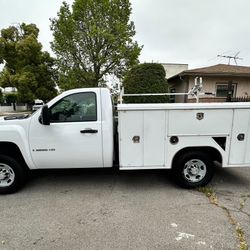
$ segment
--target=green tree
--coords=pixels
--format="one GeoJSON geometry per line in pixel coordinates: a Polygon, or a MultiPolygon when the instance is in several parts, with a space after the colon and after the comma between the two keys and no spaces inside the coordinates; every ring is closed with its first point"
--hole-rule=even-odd
{"type": "Polygon", "coordinates": [[[16,103],[17,99],[17,94],[15,93],[7,93],[9,94],[5,94],[5,98],[4,96],[6,103],[11,104],[12,104],[16,103]]]}
{"type": "Polygon", "coordinates": [[[18,99],[23,102],[33,102],[34,99],[48,100],[55,96],[57,92],[55,88],[57,77],[54,64],[54,59],[50,56],[48,52],[43,52],[41,43],[38,42],[38,37],[39,31],[35,24],[22,24],[18,26],[12,26],[1,30],[0,41],[0,63],[4,63],[4,67],[0,74],[0,86],[7,87],[16,87],[18,91],[18,99]]]}
{"type": "Polygon", "coordinates": [[[1,88],[0,91],[0,105],[2,103],[4,99],[3,98],[3,94],[1,88]]]}
{"type": "MultiPolygon", "coordinates": [[[[164,68],[161,64],[153,63],[144,63],[139,65],[132,68],[126,75],[123,82],[124,89],[126,94],[159,93],[167,93],[168,91],[167,81],[165,77],[166,75],[164,68]]],[[[143,97],[125,97],[123,102],[136,103],[163,103],[168,102],[168,96],[145,96],[143,97]]]]}
{"type": "Polygon", "coordinates": [[[16,104],[18,97],[17,93],[7,93],[9,94],[5,94],[4,98],[6,102],[6,103],[14,105],[13,106],[14,110],[16,110],[16,104]]]}
{"type": "Polygon", "coordinates": [[[79,87],[95,87],[104,84],[106,75],[114,75],[121,78],[127,70],[138,63],[138,57],[142,48],[132,39],[135,34],[135,30],[134,23],[130,21],[131,7],[129,0],[75,0],[71,10],[67,3],[63,2],[59,12],[57,18],[52,19],[51,29],[53,32],[54,40],[52,43],[52,49],[57,56],[60,73],[59,85],[63,89],[67,89],[79,87]]]}

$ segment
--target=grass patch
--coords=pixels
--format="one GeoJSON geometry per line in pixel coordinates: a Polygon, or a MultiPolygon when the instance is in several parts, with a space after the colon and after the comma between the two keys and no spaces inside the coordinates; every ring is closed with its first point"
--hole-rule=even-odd
{"type": "Polygon", "coordinates": [[[200,187],[199,186],[198,191],[204,193],[207,197],[209,199],[210,203],[215,205],[218,206],[218,200],[215,192],[212,187],[206,186],[204,187],[200,187]]]}
{"type": "Polygon", "coordinates": [[[246,200],[248,199],[246,198],[241,198],[240,201],[240,210],[242,210],[244,208],[246,200]]]}
{"type": "Polygon", "coordinates": [[[240,241],[239,250],[248,250],[248,245],[246,241],[244,232],[242,228],[238,223],[236,226],[236,233],[239,240],[240,241]]]}

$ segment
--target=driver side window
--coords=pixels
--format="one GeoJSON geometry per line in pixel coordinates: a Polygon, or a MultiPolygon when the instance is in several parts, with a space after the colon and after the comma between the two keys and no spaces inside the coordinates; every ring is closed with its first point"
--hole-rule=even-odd
{"type": "Polygon", "coordinates": [[[97,121],[97,111],[96,98],[96,94],[92,92],[85,92],[83,93],[78,93],[67,96],[62,99],[55,104],[50,108],[51,117],[51,121],[52,123],[65,122],[76,122],[93,121],[97,121]]]}

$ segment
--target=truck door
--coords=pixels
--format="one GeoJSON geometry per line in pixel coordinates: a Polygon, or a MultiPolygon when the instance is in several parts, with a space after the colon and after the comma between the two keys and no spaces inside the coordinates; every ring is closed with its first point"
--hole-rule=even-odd
{"type": "Polygon", "coordinates": [[[230,149],[229,164],[232,165],[237,165],[250,164],[250,111],[247,109],[235,109],[234,112],[233,124],[232,131],[232,135],[230,149]]]}
{"type": "Polygon", "coordinates": [[[101,112],[98,108],[100,105],[100,89],[92,92],[78,92],[65,96],[50,107],[51,117],[50,125],[42,125],[39,119],[39,111],[33,117],[30,125],[29,138],[30,149],[33,160],[37,168],[86,168],[103,167],[102,152],[102,131],[101,112]]]}

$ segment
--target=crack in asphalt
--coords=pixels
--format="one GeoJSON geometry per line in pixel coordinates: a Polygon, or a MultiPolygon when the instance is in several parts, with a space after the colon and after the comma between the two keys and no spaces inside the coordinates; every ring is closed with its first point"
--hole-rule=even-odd
{"type": "MultiPolygon", "coordinates": [[[[244,210],[245,204],[248,199],[250,196],[250,195],[246,194],[238,195],[227,195],[221,194],[221,193],[217,191],[216,193],[221,195],[222,196],[229,196],[235,198],[239,198],[239,208],[234,205],[233,204],[234,209],[230,208],[227,209],[233,212],[240,213],[241,213],[249,217],[250,220],[250,213],[249,213],[245,211],[244,210]]],[[[225,199],[228,200],[232,201],[232,199],[225,199]]]]}
{"type": "Polygon", "coordinates": [[[220,191],[216,191],[216,193],[222,196],[227,196],[235,198],[250,198],[250,193],[237,195],[238,194],[234,194],[233,192],[221,190],[220,191]]]}
{"type": "MultiPolygon", "coordinates": [[[[230,212],[231,210],[226,207],[227,206],[220,205],[216,193],[212,187],[202,187],[198,188],[198,191],[201,192],[206,195],[212,205],[216,206],[220,208],[225,212],[230,223],[232,225],[235,227],[235,231],[237,238],[239,242],[239,250],[248,250],[248,244],[246,240],[244,231],[242,227],[238,221],[234,218],[230,212]]],[[[237,212],[240,212],[246,214],[250,217],[250,215],[247,213],[243,211],[244,206],[248,196],[249,198],[250,196],[248,195],[245,197],[246,199],[241,200],[239,209],[237,209],[237,212]]]]}

